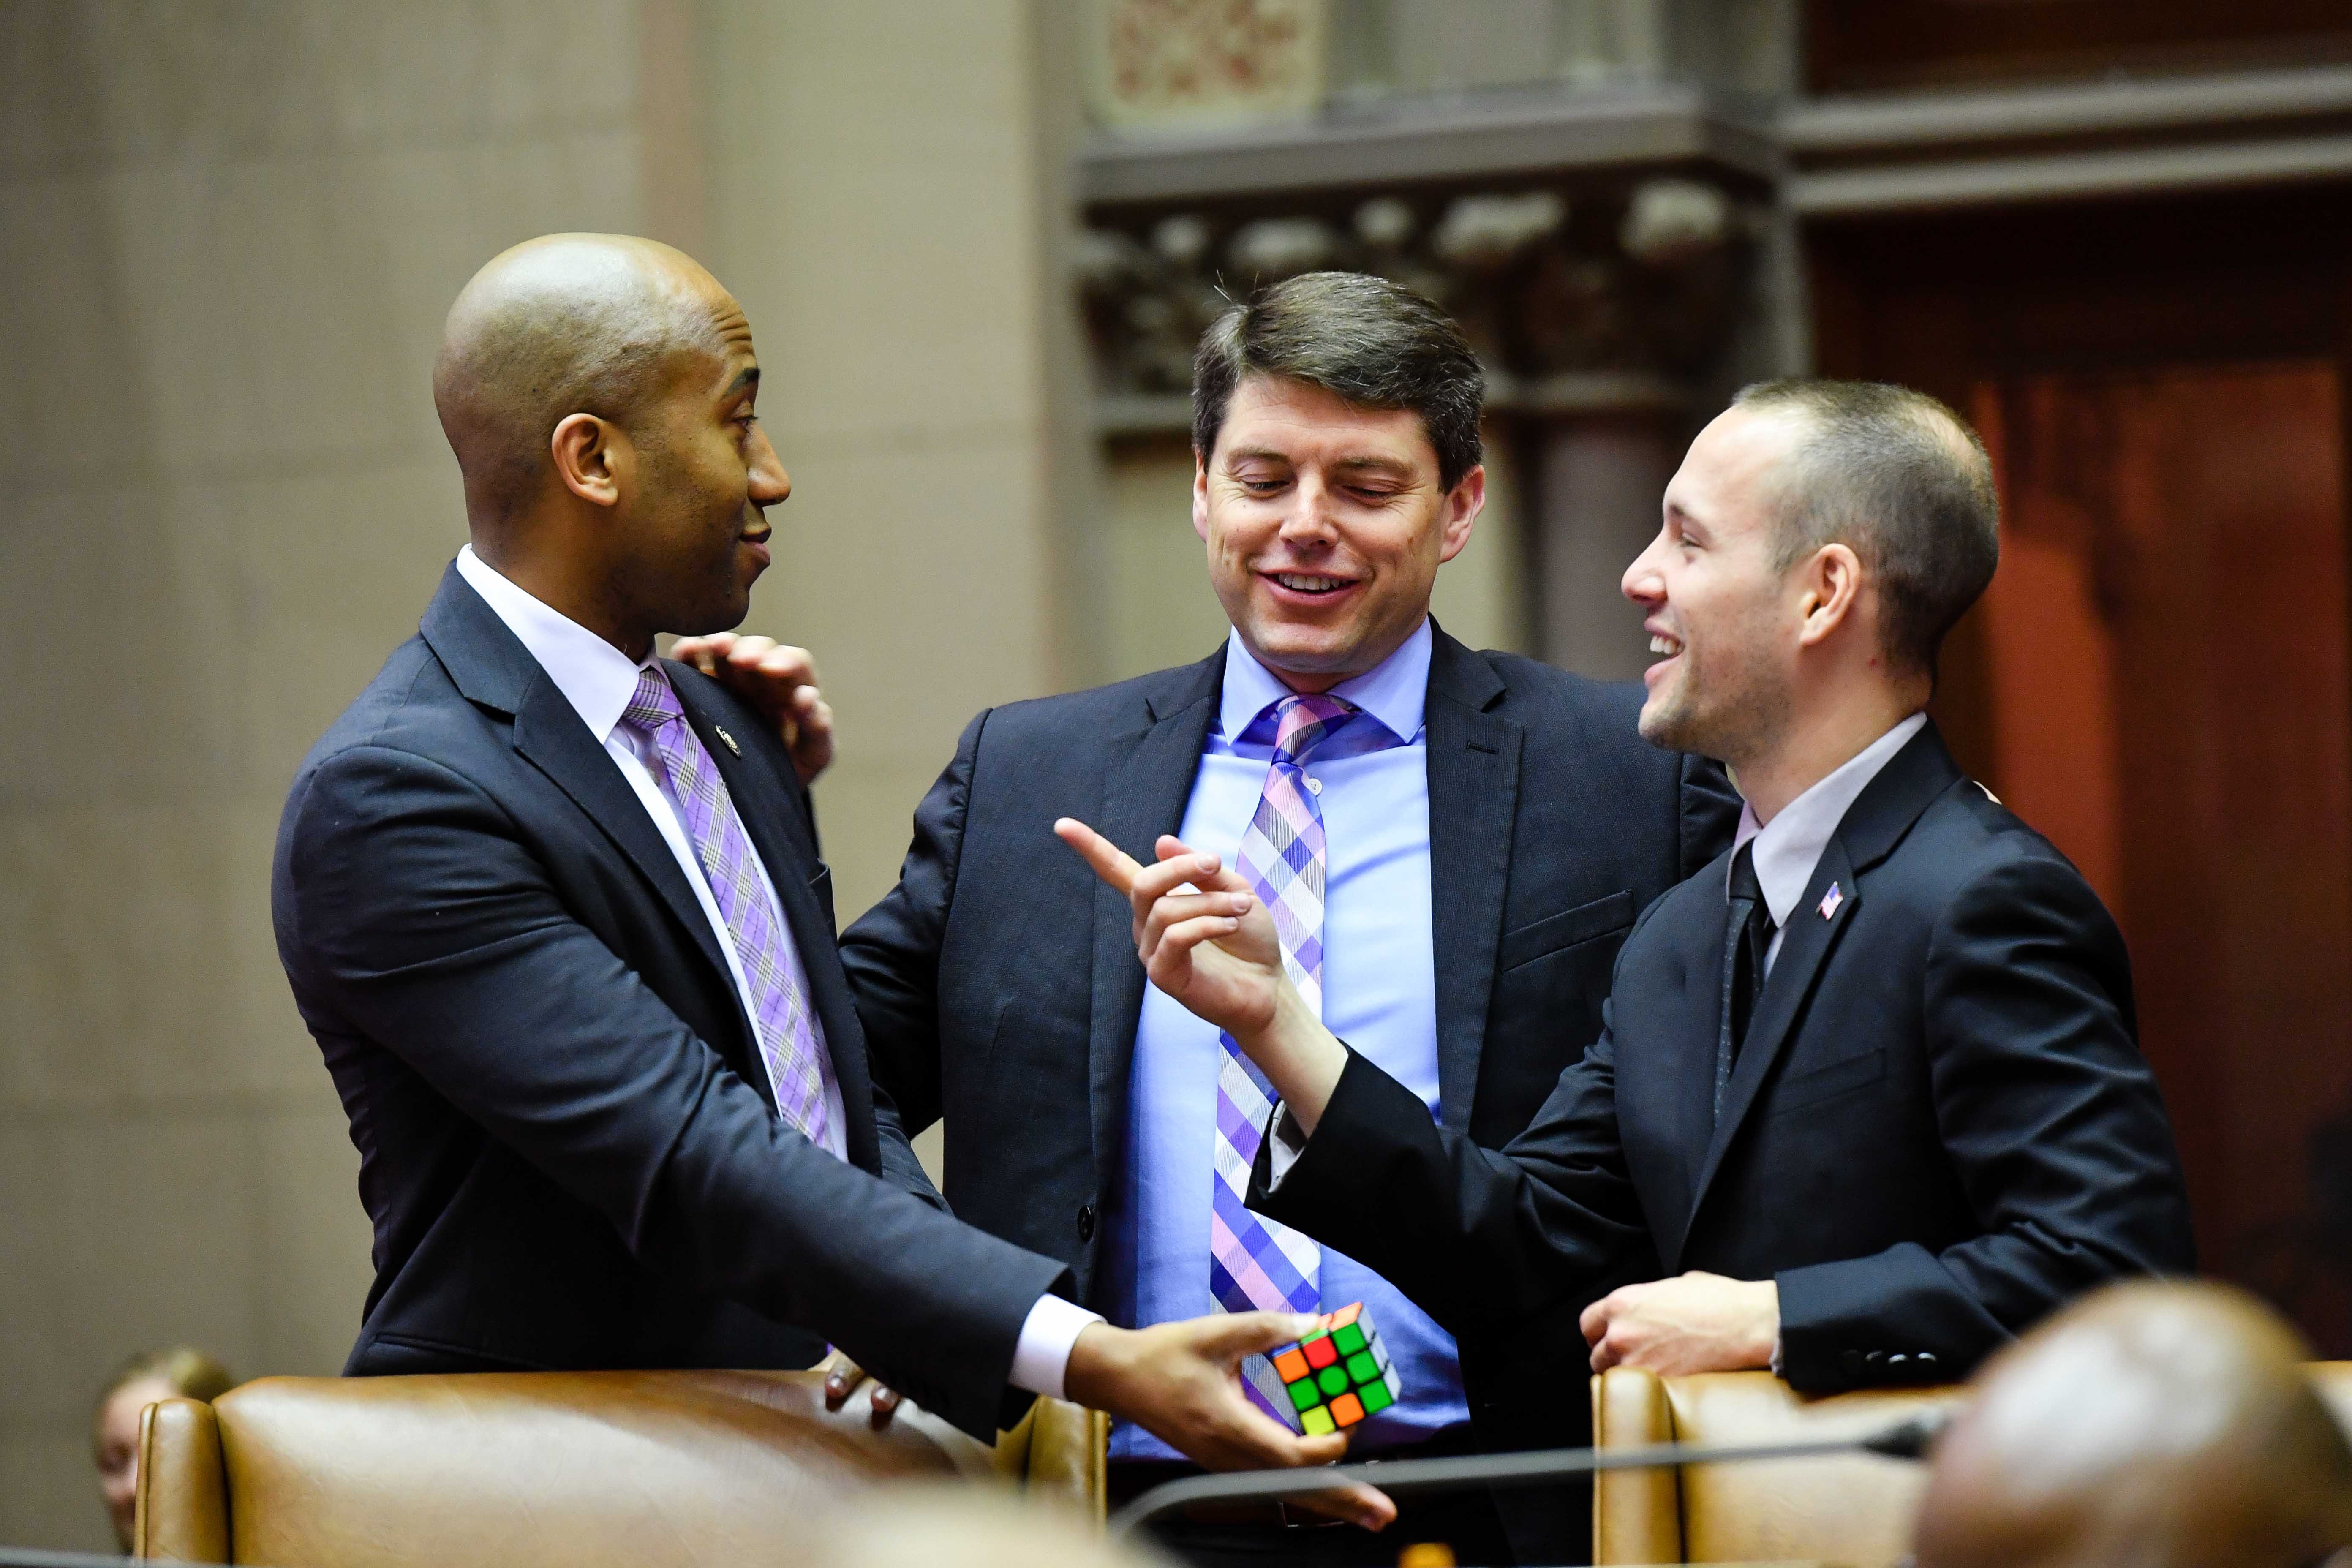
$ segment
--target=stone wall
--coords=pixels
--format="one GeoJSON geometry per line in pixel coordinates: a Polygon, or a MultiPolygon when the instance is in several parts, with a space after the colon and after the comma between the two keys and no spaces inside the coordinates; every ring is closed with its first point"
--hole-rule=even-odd
{"type": "Polygon", "coordinates": [[[481,260],[533,233],[579,228],[650,232],[698,250],[747,302],[770,377],[764,410],[799,490],[775,515],[784,543],[749,625],[819,648],[845,735],[822,804],[845,917],[888,886],[913,805],[972,710],[1085,676],[1084,637],[1060,628],[1060,584],[1091,582],[1064,521],[1089,483],[1090,445],[1055,447],[1055,324],[1045,282],[1053,237],[1055,47],[1051,5],[762,4],[749,0],[490,0],[364,7],[327,0],[170,7],[131,0],[23,0],[0,19],[0,615],[12,663],[0,710],[0,1543],[105,1549],[86,1425],[96,1383],[128,1351],[184,1339],[250,1374],[335,1371],[359,1323],[370,1243],[343,1116],[289,997],[268,931],[268,860],[285,787],[302,752],[407,634],[464,532],[457,476],[429,405],[428,365],[446,305],[481,260]]]}

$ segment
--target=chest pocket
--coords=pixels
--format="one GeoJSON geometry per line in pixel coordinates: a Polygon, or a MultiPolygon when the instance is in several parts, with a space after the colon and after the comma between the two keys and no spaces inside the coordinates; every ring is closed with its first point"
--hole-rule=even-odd
{"type": "Polygon", "coordinates": [[[1498,972],[1509,972],[1581,943],[1620,932],[1633,925],[1635,912],[1631,890],[1622,890],[1528,923],[1505,934],[1497,950],[1496,965],[1498,972]]]}
{"type": "Polygon", "coordinates": [[[1783,1076],[1771,1093],[1769,1114],[1776,1116],[1799,1109],[1813,1106],[1834,1097],[1877,1082],[1886,1075],[1886,1052],[1884,1047],[1876,1047],[1822,1066],[1783,1076]]]}

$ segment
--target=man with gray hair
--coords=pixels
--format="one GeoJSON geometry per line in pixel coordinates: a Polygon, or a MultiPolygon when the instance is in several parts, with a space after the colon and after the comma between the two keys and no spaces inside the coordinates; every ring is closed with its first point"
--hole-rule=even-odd
{"type": "Polygon", "coordinates": [[[1179,842],[1146,870],[1075,822],[1062,832],[1132,904],[1140,953],[1156,985],[1234,1039],[1282,1100],[1253,1173],[1249,1206],[1380,1269],[1456,1336],[1465,1356],[1510,1361],[1563,1405],[1582,1400],[1582,1373],[1624,1363],[1670,1374],[1770,1366],[1803,1393],[1954,1381],[2055,1306],[2109,1279],[2193,1267],[2185,1188],[2168,1119],[2137,1042],[2123,938],[2083,878],[2052,846],[1959,772],[1926,714],[1939,640],[1990,582],[1997,558],[1997,501],[1985,450],[1955,415],[1926,395],[1890,386],[1795,380],[1748,388],[1698,437],[1664,496],[1662,531],[1623,578],[1653,638],[1642,734],[1728,763],[1745,804],[1735,846],[1648,909],[1618,953],[1604,1030],[1558,1082],[1530,1127],[1500,1152],[1466,1141],[1307,1003],[1285,973],[1263,898],[1179,842]],[[1651,1275],[1585,1306],[1593,1283],[1640,1256],[1651,1275]]]}

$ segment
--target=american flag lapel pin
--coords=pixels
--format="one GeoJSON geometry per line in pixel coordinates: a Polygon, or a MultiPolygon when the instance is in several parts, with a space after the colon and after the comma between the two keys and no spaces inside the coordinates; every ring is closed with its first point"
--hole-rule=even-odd
{"type": "Polygon", "coordinates": [[[715,733],[731,753],[740,758],[741,753],[738,743],[724,727],[714,724],[713,729],[715,733]]]}
{"type": "Polygon", "coordinates": [[[1820,915],[1825,921],[1832,919],[1844,899],[1840,885],[1833,881],[1818,906],[1820,915]]]}

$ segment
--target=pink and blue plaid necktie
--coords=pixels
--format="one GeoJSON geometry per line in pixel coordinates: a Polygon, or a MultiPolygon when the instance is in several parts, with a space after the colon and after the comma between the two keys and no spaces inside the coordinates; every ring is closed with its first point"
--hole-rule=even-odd
{"type": "MultiPolygon", "coordinates": [[[[1276,739],[1258,806],[1239,847],[1235,867],[1274,916],[1286,971],[1307,1005],[1320,1015],[1327,845],[1318,805],[1303,769],[1310,754],[1358,710],[1344,700],[1328,696],[1292,694],[1276,702],[1276,739]]],[[[1244,1199],[1274,1101],[1269,1083],[1227,1035],[1222,1035],[1213,1182],[1211,1287],[1217,1307],[1229,1313],[1262,1310],[1312,1312],[1319,1309],[1319,1247],[1311,1238],[1249,1211],[1244,1199]]],[[[1252,1356],[1244,1364],[1249,1386],[1270,1413],[1291,1424],[1291,1402],[1265,1357],[1252,1356]]]]}
{"type": "Polygon", "coordinates": [[[758,1047],[782,1120],[818,1144],[824,1144],[827,1124],[825,1087],[830,1067],[798,952],[761,881],[749,838],[711,757],[688,724],[666,675],[656,666],[646,668],[620,721],[647,737],[655,751],[656,780],[677,813],[717,904],[749,988],[758,1047]]]}

